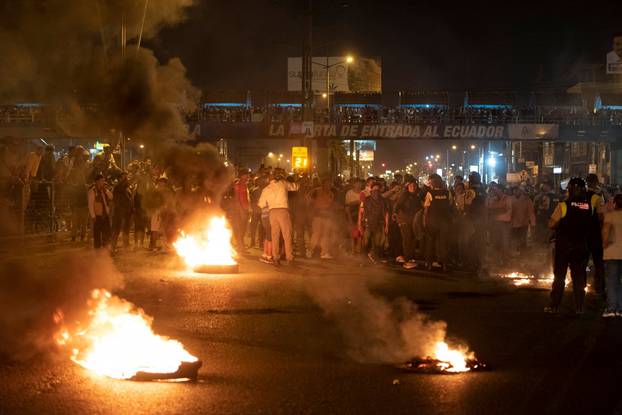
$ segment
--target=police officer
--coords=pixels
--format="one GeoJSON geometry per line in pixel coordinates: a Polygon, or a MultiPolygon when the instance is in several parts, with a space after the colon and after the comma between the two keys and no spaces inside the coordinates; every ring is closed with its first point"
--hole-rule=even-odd
{"type": "Polygon", "coordinates": [[[597,293],[604,296],[604,276],[605,272],[603,256],[603,245],[601,232],[604,216],[603,207],[604,209],[604,200],[601,192],[599,188],[599,180],[597,174],[590,174],[586,177],[587,187],[587,195],[591,208],[594,213],[588,235],[588,247],[594,266],[594,288],[597,293]]]}
{"type": "Polygon", "coordinates": [[[543,310],[548,313],[557,313],[562,299],[568,266],[570,267],[576,314],[582,314],[585,295],[586,276],[586,267],[589,255],[588,248],[588,232],[594,216],[586,191],[586,185],[584,180],[580,178],[572,178],[569,182],[567,188],[568,195],[566,200],[558,203],[548,222],[549,228],[555,230],[554,265],[554,279],[550,296],[550,304],[543,310]]]}
{"type": "Polygon", "coordinates": [[[443,185],[442,178],[437,174],[430,174],[429,181],[430,188],[426,194],[424,200],[423,224],[425,232],[426,267],[429,269],[435,267],[447,269],[447,239],[448,227],[451,216],[451,208],[449,191],[443,185]]]}

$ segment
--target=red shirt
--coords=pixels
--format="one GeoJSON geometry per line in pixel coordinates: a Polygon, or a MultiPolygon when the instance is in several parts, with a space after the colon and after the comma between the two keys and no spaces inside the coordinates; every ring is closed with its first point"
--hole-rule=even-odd
{"type": "Polygon", "coordinates": [[[239,203],[241,207],[245,210],[249,210],[249,201],[247,184],[246,182],[238,181],[235,185],[234,189],[235,193],[235,196],[239,203]]]}

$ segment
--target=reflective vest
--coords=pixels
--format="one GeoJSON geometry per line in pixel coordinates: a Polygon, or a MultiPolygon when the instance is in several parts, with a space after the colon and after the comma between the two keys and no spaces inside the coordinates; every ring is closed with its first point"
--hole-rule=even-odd
{"type": "Polygon", "coordinates": [[[561,218],[556,229],[556,243],[561,244],[568,244],[574,246],[586,246],[588,234],[594,215],[588,197],[584,197],[558,203],[561,209],[561,218]]]}
{"type": "Polygon", "coordinates": [[[450,217],[450,211],[449,192],[444,189],[432,189],[428,191],[431,194],[432,198],[429,208],[428,207],[427,220],[428,224],[433,225],[437,225],[448,221],[450,217]]]}

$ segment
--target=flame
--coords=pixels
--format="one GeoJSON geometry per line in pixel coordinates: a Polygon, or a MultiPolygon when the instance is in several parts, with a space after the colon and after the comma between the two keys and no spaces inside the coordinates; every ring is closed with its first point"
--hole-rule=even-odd
{"type": "Polygon", "coordinates": [[[465,372],[470,370],[467,364],[467,359],[474,359],[474,354],[471,352],[455,349],[451,349],[448,344],[442,341],[438,341],[435,346],[435,350],[434,359],[439,361],[438,365],[440,369],[449,372],[465,372]]]}
{"type": "Polygon", "coordinates": [[[173,244],[179,256],[181,256],[190,268],[194,268],[201,265],[234,265],[237,263],[235,259],[236,253],[231,244],[231,239],[232,233],[224,216],[211,217],[207,227],[203,229],[197,237],[183,233],[181,237],[173,244]]]}
{"type": "MultiPolygon", "coordinates": [[[[81,366],[98,374],[117,379],[129,379],[139,372],[154,373],[174,373],[182,362],[194,362],[198,359],[185,350],[180,342],[157,335],[151,330],[151,319],[131,303],[111,295],[107,290],[94,290],[89,301],[89,320],[86,326],[77,325],[76,329],[71,331],[63,326],[55,338],[58,344],[71,349],[71,359],[81,366]]],[[[56,322],[62,324],[64,314],[60,311],[53,317],[56,322]]]]}
{"type": "MultiPolygon", "coordinates": [[[[552,273],[542,276],[538,276],[531,274],[526,274],[518,272],[512,272],[512,273],[501,275],[501,277],[511,280],[512,284],[516,286],[531,285],[548,287],[552,284],[554,280],[554,276],[552,273]]],[[[569,277],[567,276],[565,283],[566,288],[569,285],[570,281],[569,277]]]]}

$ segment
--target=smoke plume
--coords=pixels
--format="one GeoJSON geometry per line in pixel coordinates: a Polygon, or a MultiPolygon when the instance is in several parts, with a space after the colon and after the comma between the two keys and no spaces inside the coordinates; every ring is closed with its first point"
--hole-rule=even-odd
{"type": "Polygon", "coordinates": [[[0,264],[0,331],[2,339],[0,343],[0,356],[22,361],[39,353],[47,353],[57,348],[53,337],[59,329],[54,320],[54,314],[61,309],[67,321],[74,321],[86,318],[86,302],[94,288],[117,289],[122,286],[123,278],[114,266],[109,256],[93,252],[76,255],[62,255],[55,257],[54,262],[45,266],[33,264],[22,259],[17,259],[0,264]]]}
{"type": "Polygon", "coordinates": [[[389,301],[373,293],[363,276],[343,277],[338,284],[328,284],[320,280],[309,280],[308,291],[312,299],[321,307],[328,318],[335,321],[343,336],[349,357],[357,361],[367,363],[400,363],[417,356],[427,356],[432,355],[436,342],[444,340],[446,324],[441,321],[433,321],[418,310],[416,304],[404,298],[389,301]]]}
{"type": "Polygon", "coordinates": [[[0,75],[3,81],[0,87],[0,97],[6,102],[37,101],[63,109],[63,114],[50,114],[60,120],[63,131],[70,135],[89,135],[93,137],[116,137],[121,132],[126,136],[156,143],[166,139],[184,139],[188,133],[184,118],[185,112],[194,110],[200,94],[186,78],[186,71],[179,59],[174,58],[164,63],[159,62],[152,51],[137,45],[142,32],[141,42],[155,37],[161,28],[179,23],[184,19],[187,8],[192,5],[192,0],[50,0],[43,2],[36,0],[26,0],[18,2],[6,2],[0,8],[0,75]],[[124,37],[126,46],[124,51],[120,46],[124,37]],[[125,36],[121,35],[121,26],[125,27],[125,36]]]}

